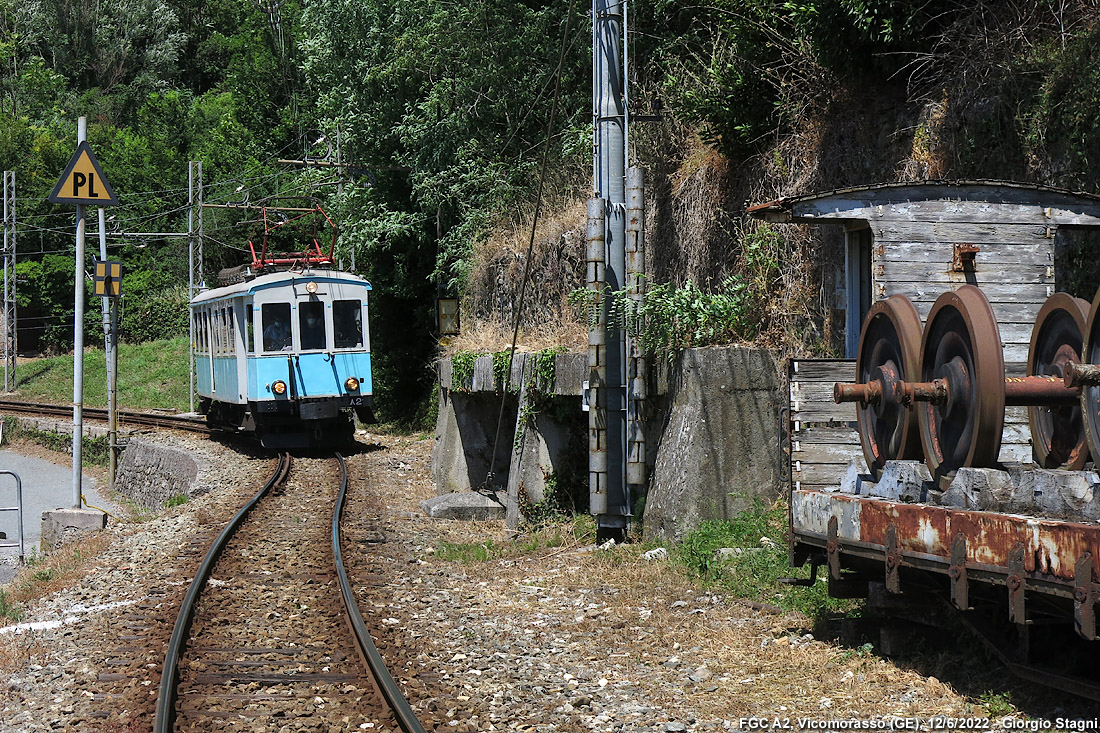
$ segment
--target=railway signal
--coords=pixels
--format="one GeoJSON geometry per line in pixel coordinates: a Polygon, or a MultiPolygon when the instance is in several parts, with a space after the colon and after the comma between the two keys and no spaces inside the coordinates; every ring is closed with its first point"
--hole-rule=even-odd
{"type": "Polygon", "coordinates": [[[80,509],[82,504],[81,487],[83,416],[83,346],[85,230],[85,205],[107,206],[119,203],[116,196],[87,142],[87,122],[85,116],[78,119],[78,146],[48,198],[51,203],[76,205],[76,243],[74,301],[74,376],[73,399],[73,509],[80,509]]]}
{"type": "Polygon", "coordinates": [[[118,200],[99,163],[86,140],[81,139],[68,164],[48,198],[49,203],[104,206],[116,205],[118,200]]]}

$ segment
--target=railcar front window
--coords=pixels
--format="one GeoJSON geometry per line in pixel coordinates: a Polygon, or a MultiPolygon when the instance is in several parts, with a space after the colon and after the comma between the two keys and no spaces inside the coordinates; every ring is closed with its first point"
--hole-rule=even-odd
{"type": "Polygon", "coordinates": [[[336,349],[361,347],[363,343],[362,326],[362,305],[360,300],[340,300],[333,303],[334,345],[336,349]]]}
{"type": "Polygon", "coordinates": [[[301,350],[315,350],[324,349],[326,345],[326,336],[324,318],[324,302],[306,302],[299,305],[299,321],[301,346],[301,350]]]}
{"type": "Polygon", "coordinates": [[[289,349],[291,345],[290,314],[290,303],[269,303],[262,306],[263,337],[264,351],[280,351],[289,349]]]}

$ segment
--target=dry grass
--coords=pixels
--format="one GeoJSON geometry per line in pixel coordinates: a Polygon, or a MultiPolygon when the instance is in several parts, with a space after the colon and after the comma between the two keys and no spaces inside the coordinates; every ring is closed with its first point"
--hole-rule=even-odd
{"type": "Polygon", "coordinates": [[[18,573],[9,586],[9,597],[16,603],[26,606],[39,599],[68,587],[83,578],[96,560],[111,544],[111,538],[103,532],[97,532],[73,541],[50,553],[35,559],[18,573]]]}
{"type": "MultiPolygon", "coordinates": [[[[18,572],[5,591],[7,602],[18,608],[26,608],[38,600],[75,584],[90,572],[94,572],[92,565],[111,543],[110,538],[102,533],[96,533],[64,545],[61,549],[33,561],[18,572]]],[[[34,633],[0,635],[0,671],[10,672],[25,668],[32,661],[41,658],[47,649],[34,633]]]]}
{"type": "MultiPolygon", "coordinates": [[[[518,336],[517,352],[533,352],[560,346],[572,351],[584,351],[587,347],[588,331],[584,324],[563,315],[535,324],[529,324],[521,328],[518,336]]],[[[464,325],[462,334],[441,342],[441,356],[448,357],[459,351],[485,353],[500,352],[510,348],[513,336],[514,324],[491,320],[475,320],[472,324],[464,325]]]]}

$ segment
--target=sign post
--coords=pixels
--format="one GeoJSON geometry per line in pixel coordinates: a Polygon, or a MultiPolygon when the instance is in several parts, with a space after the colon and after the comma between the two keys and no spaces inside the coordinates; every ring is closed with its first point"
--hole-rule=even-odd
{"type": "Polygon", "coordinates": [[[78,119],[78,145],[76,150],[47,200],[53,204],[76,204],[76,246],[74,292],[74,376],[73,399],[73,509],[80,509],[82,505],[82,475],[83,349],[85,226],[85,206],[89,204],[101,206],[116,205],[118,201],[87,142],[87,124],[85,116],[78,119]]]}

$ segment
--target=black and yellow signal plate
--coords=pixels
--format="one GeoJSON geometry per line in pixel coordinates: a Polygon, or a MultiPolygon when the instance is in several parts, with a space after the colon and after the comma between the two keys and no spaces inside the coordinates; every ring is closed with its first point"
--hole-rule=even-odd
{"type": "Polygon", "coordinates": [[[114,261],[96,260],[94,274],[94,291],[96,296],[111,297],[120,297],[121,291],[122,263],[114,261]]]}
{"type": "Polygon", "coordinates": [[[52,203],[103,206],[116,205],[118,201],[113,189],[107,180],[98,162],[86,141],[81,141],[47,200],[52,203]]]}

